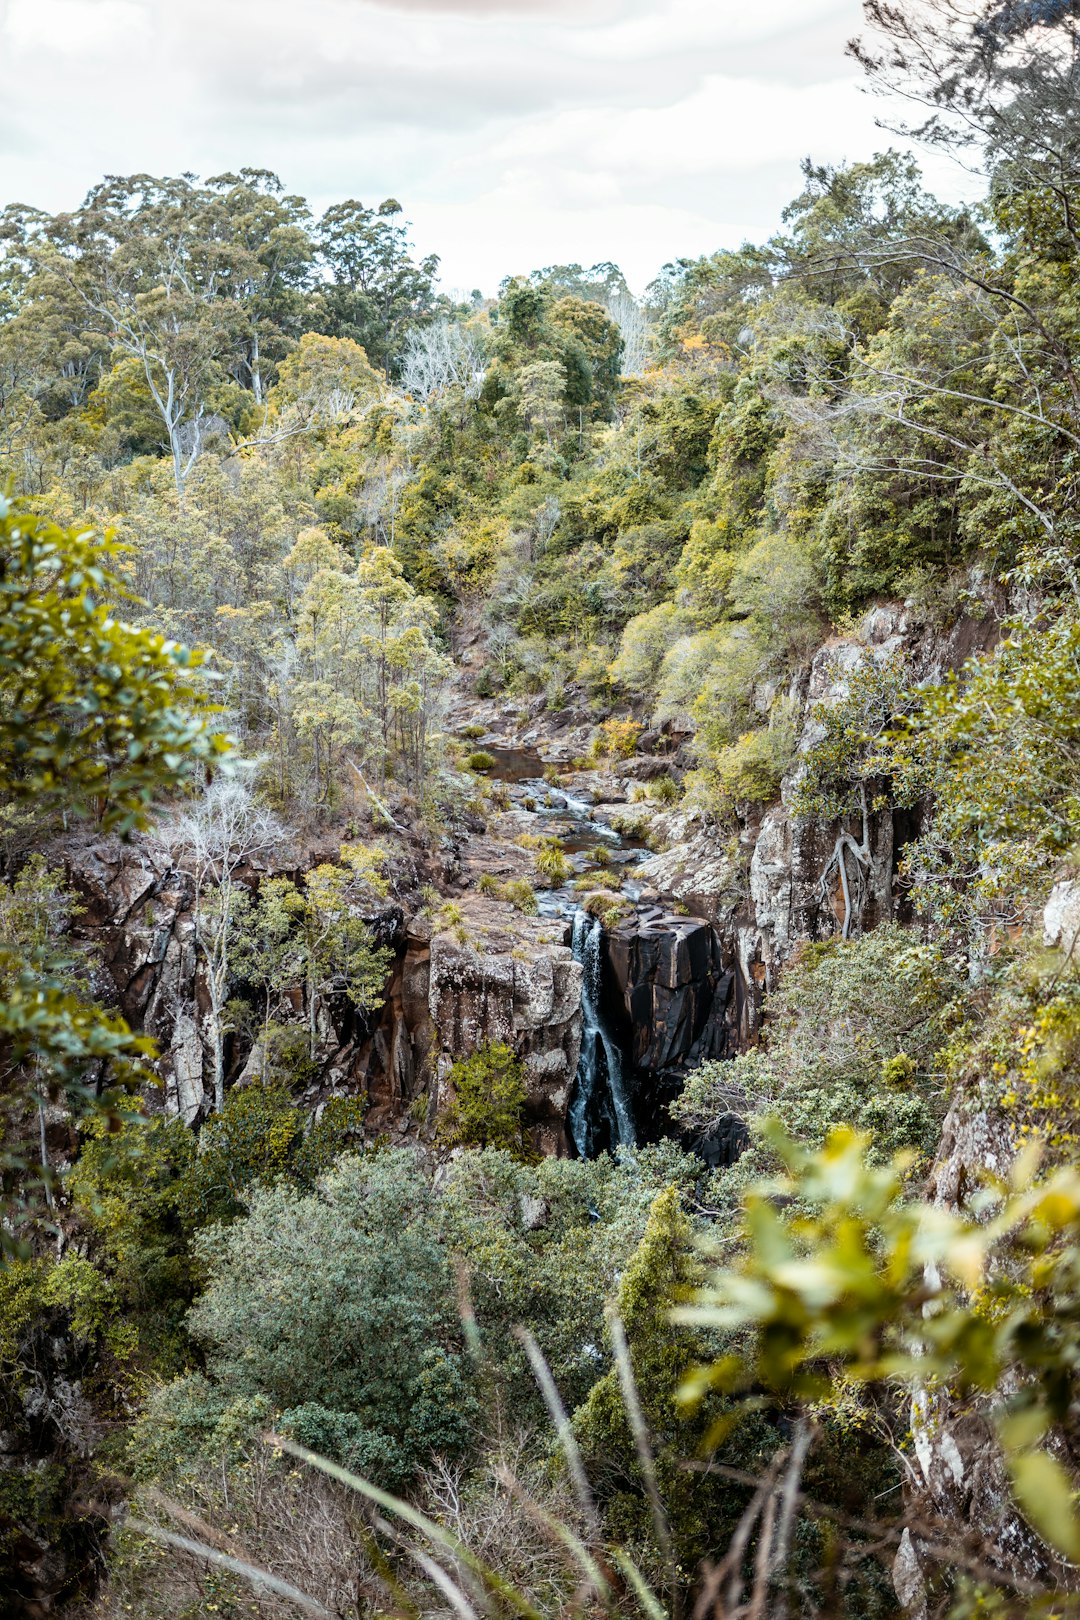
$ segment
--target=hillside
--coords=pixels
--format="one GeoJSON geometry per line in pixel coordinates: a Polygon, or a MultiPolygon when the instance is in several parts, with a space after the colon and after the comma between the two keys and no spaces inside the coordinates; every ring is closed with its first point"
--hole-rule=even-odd
{"type": "Polygon", "coordinates": [[[1080,436],[1075,7],[981,8],[975,30],[871,5],[889,50],[863,65],[923,100],[930,134],[986,161],[987,197],[972,210],[939,204],[905,152],[815,168],[768,242],[667,264],[639,299],[613,264],[549,266],[457,301],[413,252],[399,203],[338,202],[319,217],[261,168],[209,178],[108,177],[69,215],[11,206],[0,217],[0,1002],[0,1615],[98,1620],[377,1614],[958,1620],[1079,1613],[1076,1412],[1080,647],[1076,477],[1080,436]]]}

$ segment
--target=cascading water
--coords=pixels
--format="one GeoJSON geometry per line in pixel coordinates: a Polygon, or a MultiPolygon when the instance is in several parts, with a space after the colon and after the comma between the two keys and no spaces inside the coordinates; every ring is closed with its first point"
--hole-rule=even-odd
{"type": "Polygon", "coordinates": [[[601,969],[602,923],[580,909],[573,918],[572,947],[574,959],[583,965],[582,1009],[583,1023],[579,1064],[566,1119],[579,1158],[591,1157],[597,1138],[606,1133],[611,1148],[635,1145],[635,1129],[633,1113],[625,1083],[621,1050],[607,1028],[601,1012],[601,969]]]}

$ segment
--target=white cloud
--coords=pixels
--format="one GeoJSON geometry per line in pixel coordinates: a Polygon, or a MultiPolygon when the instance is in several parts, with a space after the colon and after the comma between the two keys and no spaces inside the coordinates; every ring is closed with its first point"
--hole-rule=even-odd
{"type": "Polygon", "coordinates": [[[843,44],[860,27],[860,0],[522,0],[270,0],[6,0],[0,0],[0,58],[5,65],[3,196],[55,209],[72,206],[104,172],[218,172],[247,163],[274,168],[318,207],[344,196],[401,198],[423,250],[441,253],[448,282],[493,288],[504,274],[559,260],[614,258],[641,284],[667,259],[767,235],[799,185],[798,161],[865,157],[890,141],[873,126],[874,103],[861,93],[843,44]]]}

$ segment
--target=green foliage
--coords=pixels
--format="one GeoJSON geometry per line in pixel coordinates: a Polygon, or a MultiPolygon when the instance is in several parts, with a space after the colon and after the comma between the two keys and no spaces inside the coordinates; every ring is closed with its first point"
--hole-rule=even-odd
{"type": "Polygon", "coordinates": [[[302,1116],[282,1088],[265,1088],[257,1084],[233,1089],[227,1095],[224,1109],[209,1120],[201,1132],[199,1148],[185,1179],[181,1200],[182,1216],[194,1228],[241,1214],[251,1189],[259,1180],[274,1181],[284,1175],[303,1128],[302,1116]]]}
{"type": "Polygon", "coordinates": [[[522,1324],[535,1334],[568,1408],[580,1406],[605,1366],[604,1310],[642,1237],[653,1200],[669,1184],[690,1190],[700,1169],[698,1162],[666,1143],[624,1154],[617,1165],[607,1156],[595,1161],[542,1158],[534,1165],[522,1164],[507,1151],[467,1152],[449,1161],[440,1188],[438,1216],[448,1247],[465,1262],[480,1341],[486,1396],[501,1415],[524,1422],[544,1423],[543,1407],[515,1331],[522,1324]]]}
{"type": "Polygon", "coordinates": [[[542,839],[535,855],[535,862],[538,871],[550,886],[556,887],[566,882],[573,870],[565,854],[561,840],[555,837],[542,839]]]}
{"type": "MultiPolygon", "coordinates": [[[[961,989],[947,960],[900,926],[888,922],[857,939],[808,946],[789,967],[778,990],[767,1001],[765,1048],[738,1057],[733,1064],[708,1062],[693,1072],[673,1111],[704,1126],[730,1110],[729,1092],[743,1090],[750,1113],[760,1118],[779,1108],[794,1139],[819,1148],[834,1127],[848,1124],[872,1136],[872,1162],[883,1163],[902,1148],[927,1154],[935,1143],[943,1109],[943,1049],[962,1012],[961,989]]],[[[738,1172],[743,1177],[762,1165],[760,1145],[748,1155],[738,1172]]]]}
{"type": "Polygon", "coordinates": [[[743,1220],[744,1253],[735,1265],[716,1270],[695,1304],[679,1308],[675,1317],[691,1326],[752,1331],[752,1348],[717,1361],[688,1386],[691,1397],[711,1387],[731,1391],[755,1385],[788,1400],[829,1401],[838,1376],[864,1385],[890,1379],[945,1382],[962,1397],[994,1396],[996,1425],[1019,1504],[1041,1535],[1069,1560],[1080,1550],[1080,1530],[1065,1469],[1038,1445],[1052,1425],[1066,1418],[1076,1371],[1076,1281],[1080,1258],[1080,1183],[1072,1168],[1039,1179],[1031,1156],[1018,1162],[1010,1186],[991,1183],[973,1194],[971,1213],[924,1205],[901,1198],[905,1160],[874,1169],[865,1162],[866,1138],[839,1129],[816,1154],[799,1147],[774,1122],[769,1137],[789,1172],[780,1187],[797,1201],[799,1214],[787,1221],[772,1202],[776,1187],[754,1186],[747,1195],[743,1220]],[[1019,1373],[1008,1396],[1002,1394],[1006,1372],[1019,1373]]]}
{"type": "MultiPolygon", "coordinates": [[[[701,1279],[692,1241],[693,1230],[675,1187],[668,1187],[654,1199],[642,1237],[620,1281],[614,1308],[625,1330],[633,1373],[651,1441],[658,1485],[674,1538],[677,1565],[690,1571],[731,1526],[737,1499],[729,1490],[684,1469],[683,1461],[698,1451],[709,1420],[700,1416],[690,1423],[677,1397],[687,1368],[706,1354],[705,1342],[672,1323],[672,1308],[686,1303],[701,1279]]],[[[669,1580],[651,1521],[636,1444],[628,1421],[618,1370],[613,1366],[599,1378],[572,1420],[591,1482],[599,1493],[609,1531],[620,1544],[648,1550],[646,1567],[661,1589],[669,1580]]]]}
{"type": "Polygon", "coordinates": [[[492,1043],[468,1057],[457,1060],[451,1067],[448,1078],[452,1096],[440,1126],[440,1137],[450,1147],[458,1146],[503,1149],[522,1162],[528,1162],[533,1156],[526,1134],[525,1115],[527,1096],[522,1062],[507,1044],[492,1043]]]}
{"type": "Polygon", "coordinates": [[[215,762],[229,744],[198,711],[199,696],[190,674],[199,664],[200,654],[115,619],[112,605],[125,595],[116,573],[117,547],[89,530],[63,530],[34,515],[25,505],[0,496],[0,789],[9,798],[34,800],[42,812],[63,809],[96,819],[102,827],[123,833],[146,823],[152,803],[186,783],[196,761],[215,762]]]}
{"type": "Polygon", "coordinates": [[[205,1346],[210,1379],[227,1399],[265,1397],[277,1411],[288,1411],[315,1406],[360,1420],[356,1432],[346,1424],[350,1445],[368,1444],[372,1458],[383,1447],[382,1478],[397,1484],[433,1449],[448,1455],[465,1443],[472,1414],[471,1399],[458,1349],[449,1261],[436,1235],[432,1192],[408,1152],[397,1151],[362,1159],[343,1159],[314,1192],[302,1195],[282,1185],[257,1187],[250,1195],[248,1218],[200,1233],[195,1248],[210,1281],[190,1314],[190,1331],[205,1346]]]}
{"type": "Polygon", "coordinates": [[[1024,919],[1044,891],[1056,861],[1076,844],[1080,823],[1070,760],[1076,742],[1080,695],[1080,618],[1073,607],[1066,607],[1046,626],[1015,625],[988,657],[973,660],[939,686],[921,690],[903,729],[892,738],[887,756],[901,801],[911,802],[932,792],[936,811],[929,829],[904,856],[921,904],[937,921],[971,930],[986,930],[1024,919]]]}
{"type": "Polygon", "coordinates": [[[96,1121],[88,1127],[66,1186],[74,1208],[92,1235],[94,1258],[109,1280],[118,1316],[137,1331],[139,1357],[143,1364],[169,1374],[185,1364],[189,1351],[182,1320],[196,1290],[186,1233],[186,1205],[198,1162],[196,1137],[179,1119],[129,1117],[118,1131],[107,1131],[96,1121]]]}

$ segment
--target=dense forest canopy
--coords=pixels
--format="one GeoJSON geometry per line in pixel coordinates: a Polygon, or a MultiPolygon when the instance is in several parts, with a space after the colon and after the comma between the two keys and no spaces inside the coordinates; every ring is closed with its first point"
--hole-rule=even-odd
{"type": "Polygon", "coordinates": [[[811,162],[770,240],[665,264],[640,298],[614,263],[548,265],[456,300],[412,247],[401,203],[335,202],[319,218],[270,171],[106,178],[69,214],[8,205],[0,225],[0,1615],[185,1620],[212,1615],[684,1616],[946,1620],[1080,1614],[1077,1415],[1080,835],[1080,9],[1073,0],[869,0],[855,58],[911,111],[900,144],[841,167],[811,162]],[[642,1121],[640,1058],[692,969],[656,969],[656,934],[687,919],[707,934],[724,1047],[697,1042],[635,1139],[617,1108],[623,1065],[642,1121]],[[609,1038],[617,940],[652,941],[651,999],[620,1056],[609,1038]],[[910,137],[953,151],[987,176],[978,205],[947,207],[926,191],[910,137]],[[605,810],[581,848],[530,821],[549,793],[605,810]],[[574,1109],[587,1070],[615,1099],[603,1153],[574,1109]],[[570,1044],[554,1131],[549,1082],[570,1044]]]}

